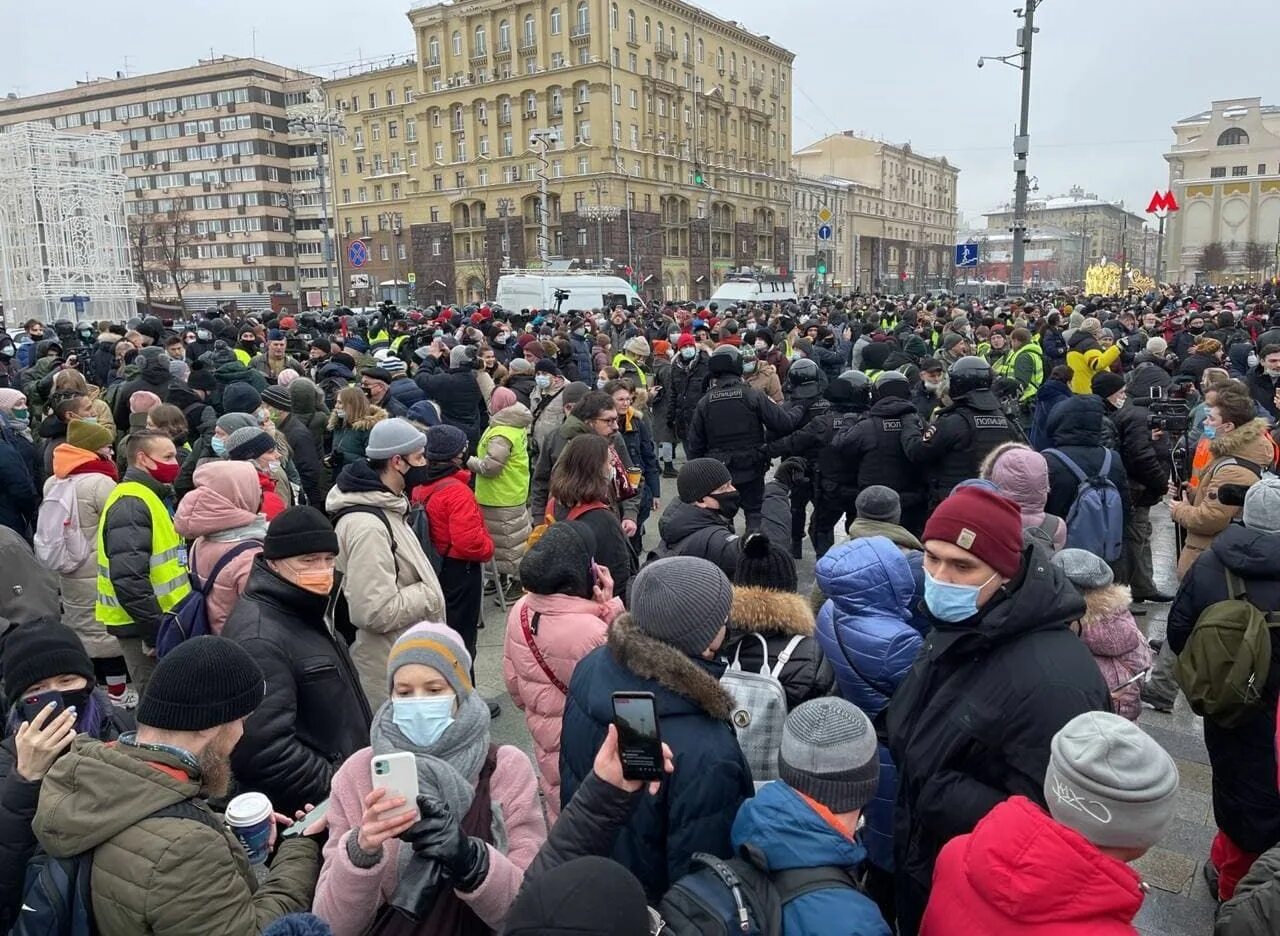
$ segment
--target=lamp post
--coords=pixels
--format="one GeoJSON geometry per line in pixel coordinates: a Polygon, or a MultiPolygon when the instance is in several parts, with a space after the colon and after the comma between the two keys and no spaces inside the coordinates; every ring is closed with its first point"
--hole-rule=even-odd
{"type": "Polygon", "coordinates": [[[603,268],[604,263],[603,238],[602,226],[605,221],[614,222],[619,216],[621,211],[618,207],[610,205],[597,205],[584,206],[583,213],[588,220],[595,221],[597,229],[598,263],[598,268],[603,268]]]}
{"type": "Polygon", "coordinates": [[[344,132],[342,111],[326,107],[323,91],[316,87],[307,94],[307,103],[291,108],[293,114],[288,121],[288,129],[291,134],[312,140],[316,144],[317,158],[317,171],[322,214],[323,248],[326,273],[326,301],[331,309],[335,307],[334,286],[334,252],[332,242],[332,227],[329,215],[326,183],[327,177],[325,157],[332,134],[344,132]]]}
{"type": "Polygon", "coordinates": [[[402,229],[402,215],[398,212],[385,212],[379,214],[380,228],[384,226],[389,228],[394,240],[393,247],[393,290],[394,300],[397,306],[401,304],[401,291],[398,266],[399,258],[399,240],[402,229]]]}
{"type": "Polygon", "coordinates": [[[497,207],[499,217],[503,222],[503,249],[504,265],[509,266],[510,262],[511,246],[509,230],[509,222],[514,203],[512,199],[503,197],[498,200],[497,207]]]}

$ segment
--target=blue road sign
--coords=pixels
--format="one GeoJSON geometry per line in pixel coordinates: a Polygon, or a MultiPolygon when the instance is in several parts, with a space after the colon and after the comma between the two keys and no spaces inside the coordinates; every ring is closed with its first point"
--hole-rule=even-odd
{"type": "Polygon", "coordinates": [[[832,233],[832,229],[830,225],[823,224],[817,230],[817,237],[822,240],[827,240],[831,239],[832,233]]]}
{"type": "Polygon", "coordinates": [[[367,248],[363,241],[355,240],[349,245],[347,253],[348,260],[352,267],[359,268],[363,266],[368,260],[369,256],[367,248]]]}
{"type": "Polygon", "coordinates": [[[75,312],[78,320],[83,315],[86,305],[91,301],[89,296],[78,294],[60,297],[60,302],[74,304],[75,312]]]}
{"type": "Polygon", "coordinates": [[[955,267],[970,267],[977,266],[978,260],[978,244],[970,242],[963,244],[957,244],[955,247],[955,267]]]}

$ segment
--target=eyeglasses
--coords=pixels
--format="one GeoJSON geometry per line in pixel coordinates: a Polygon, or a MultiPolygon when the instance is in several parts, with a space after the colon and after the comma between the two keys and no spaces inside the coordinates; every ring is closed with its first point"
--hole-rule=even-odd
{"type": "Polygon", "coordinates": [[[602,422],[606,424],[616,424],[619,422],[619,418],[616,416],[611,417],[597,417],[595,421],[602,422]]]}

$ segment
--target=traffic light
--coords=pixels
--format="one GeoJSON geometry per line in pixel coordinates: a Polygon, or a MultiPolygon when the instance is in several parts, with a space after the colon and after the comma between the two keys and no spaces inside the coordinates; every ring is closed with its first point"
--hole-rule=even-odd
{"type": "Polygon", "coordinates": [[[825,252],[818,255],[816,270],[816,274],[819,276],[824,276],[827,274],[828,266],[825,252]]]}
{"type": "Polygon", "coordinates": [[[706,187],[707,185],[703,171],[700,165],[695,165],[693,172],[693,185],[700,187],[706,187]]]}

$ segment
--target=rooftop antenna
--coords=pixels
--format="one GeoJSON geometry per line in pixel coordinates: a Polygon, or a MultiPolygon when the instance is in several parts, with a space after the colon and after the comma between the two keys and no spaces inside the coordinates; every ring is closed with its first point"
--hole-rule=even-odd
{"type": "Polygon", "coordinates": [[[251,39],[252,57],[256,59],[256,33],[257,31],[255,26],[251,31],[251,39]]]}

